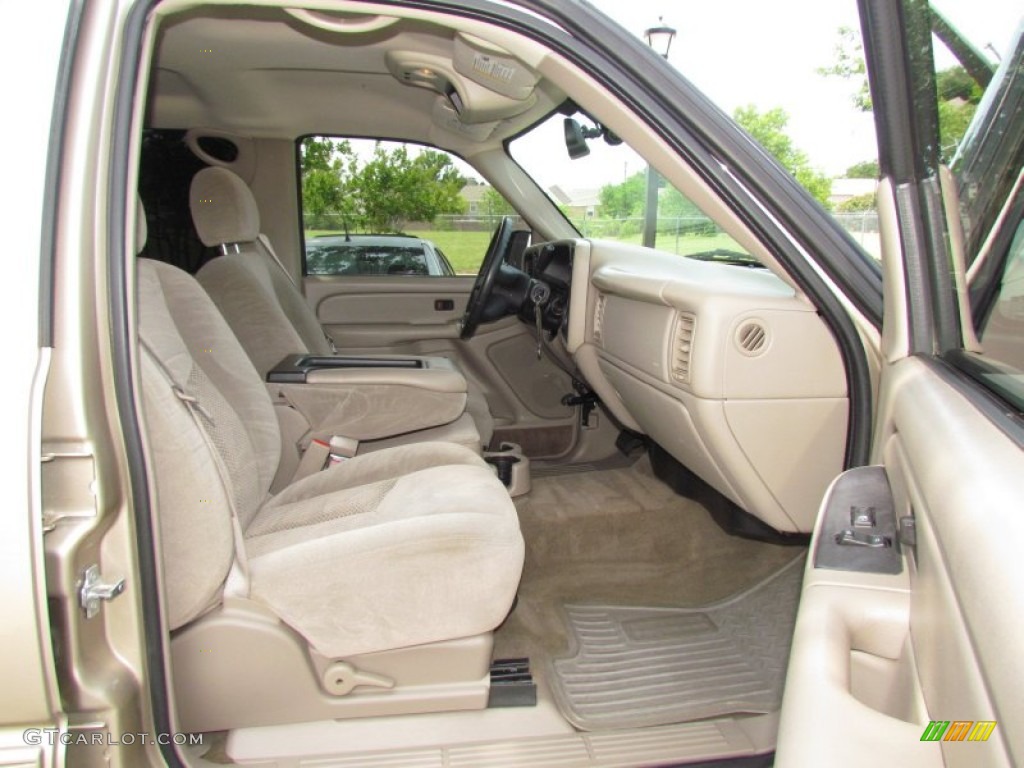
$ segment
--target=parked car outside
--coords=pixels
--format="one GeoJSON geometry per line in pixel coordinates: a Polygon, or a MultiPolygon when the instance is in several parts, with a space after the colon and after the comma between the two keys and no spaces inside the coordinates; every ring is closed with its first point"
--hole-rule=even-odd
{"type": "Polygon", "coordinates": [[[346,234],[342,235],[322,235],[305,240],[306,275],[375,275],[454,276],[455,272],[444,253],[431,241],[405,235],[346,234]]]}

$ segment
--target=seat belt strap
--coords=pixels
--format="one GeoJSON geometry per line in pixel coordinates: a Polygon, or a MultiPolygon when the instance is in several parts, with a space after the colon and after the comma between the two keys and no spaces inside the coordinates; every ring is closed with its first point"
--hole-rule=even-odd
{"type": "MultiPolygon", "coordinates": [[[[302,292],[296,284],[292,276],[288,271],[280,259],[267,236],[260,232],[257,237],[257,241],[271,257],[274,262],[284,274],[286,278],[301,295],[302,292]]],[[[332,337],[321,327],[321,330],[333,354],[336,354],[338,350],[332,337]]]]}
{"type": "Polygon", "coordinates": [[[179,382],[174,375],[161,361],[144,340],[140,340],[140,345],[155,363],[176,397],[183,402],[197,427],[212,457],[214,465],[224,487],[229,509],[235,555],[224,585],[224,596],[248,598],[250,582],[248,562],[244,539],[234,499],[233,484],[224,462],[209,433],[207,423],[212,424],[213,420],[200,403],[192,387],[186,382],[179,382]]]}
{"type": "Polygon", "coordinates": [[[292,276],[288,271],[276,253],[268,237],[264,233],[259,233],[257,237],[257,241],[271,257],[272,259],[284,274],[290,283],[298,289],[292,276]]]}
{"type": "Polygon", "coordinates": [[[314,437],[304,452],[290,482],[294,483],[320,471],[324,468],[329,458],[330,452],[329,442],[314,437]]]}

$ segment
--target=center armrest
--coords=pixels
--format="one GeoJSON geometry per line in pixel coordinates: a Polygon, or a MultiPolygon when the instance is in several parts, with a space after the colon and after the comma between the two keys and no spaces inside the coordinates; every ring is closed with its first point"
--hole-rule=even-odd
{"type": "Polygon", "coordinates": [[[302,416],[313,433],[339,435],[360,440],[377,440],[448,424],[459,418],[465,412],[467,387],[465,378],[448,359],[438,357],[396,356],[391,355],[325,356],[304,354],[288,356],[267,374],[267,387],[275,403],[292,408],[302,416]]]}
{"type": "Polygon", "coordinates": [[[409,387],[433,392],[465,394],[467,390],[466,380],[460,372],[451,367],[449,362],[449,367],[435,366],[419,368],[368,367],[364,368],[319,368],[312,370],[306,375],[305,383],[319,385],[388,385],[409,387]]]}
{"type": "Polygon", "coordinates": [[[447,358],[404,355],[321,355],[306,353],[294,353],[286,356],[267,373],[266,381],[275,383],[294,382],[305,382],[311,373],[335,370],[357,371],[364,370],[387,370],[408,372],[427,370],[445,370],[459,372],[447,358]]]}

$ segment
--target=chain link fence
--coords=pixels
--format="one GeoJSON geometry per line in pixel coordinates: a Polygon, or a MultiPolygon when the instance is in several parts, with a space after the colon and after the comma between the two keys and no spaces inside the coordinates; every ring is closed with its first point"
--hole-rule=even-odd
{"type": "Polygon", "coordinates": [[[847,212],[838,212],[831,214],[874,259],[880,259],[881,253],[878,219],[878,213],[874,210],[847,212]]]}
{"type": "MultiPolygon", "coordinates": [[[[703,216],[680,216],[676,217],[660,217],[657,224],[657,247],[674,253],[683,254],[715,247],[738,247],[712,220],[703,216]]],[[[643,217],[615,218],[602,218],[590,216],[570,216],[570,220],[583,237],[640,243],[644,222],[643,217]]],[[[449,232],[489,232],[494,230],[502,218],[501,214],[440,215],[432,222],[408,222],[405,227],[406,231],[423,233],[432,231],[449,232]]],[[[868,253],[878,259],[880,252],[877,212],[871,211],[833,213],[834,217],[868,253]]],[[[339,214],[307,215],[303,217],[307,233],[343,233],[346,229],[345,218],[339,214]]]]}
{"type": "MultiPolygon", "coordinates": [[[[403,231],[414,232],[435,230],[442,231],[456,231],[489,232],[494,230],[502,218],[501,214],[474,214],[470,215],[440,215],[431,222],[407,222],[403,227],[403,231]]],[[[353,233],[366,231],[348,221],[342,214],[303,214],[303,221],[306,232],[331,233],[344,233],[347,227],[353,233]]],[[[376,232],[372,234],[389,234],[376,232]]]]}

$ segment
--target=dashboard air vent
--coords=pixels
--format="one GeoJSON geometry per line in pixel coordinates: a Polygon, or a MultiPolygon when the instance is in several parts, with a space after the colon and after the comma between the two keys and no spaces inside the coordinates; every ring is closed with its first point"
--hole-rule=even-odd
{"type": "Polygon", "coordinates": [[[741,352],[749,356],[757,356],[766,349],[768,341],[768,332],[765,326],[759,321],[748,321],[740,326],[736,333],[735,340],[741,352]]]}
{"type": "Polygon", "coordinates": [[[688,384],[690,382],[692,349],[695,330],[695,316],[688,313],[679,313],[672,343],[671,374],[673,379],[680,383],[688,384]]]}
{"type": "Polygon", "coordinates": [[[605,307],[607,299],[606,295],[599,292],[596,297],[593,325],[593,337],[596,344],[602,344],[602,329],[605,307]]]}

